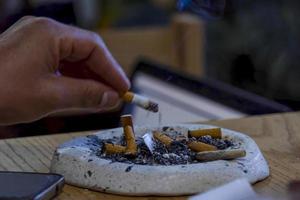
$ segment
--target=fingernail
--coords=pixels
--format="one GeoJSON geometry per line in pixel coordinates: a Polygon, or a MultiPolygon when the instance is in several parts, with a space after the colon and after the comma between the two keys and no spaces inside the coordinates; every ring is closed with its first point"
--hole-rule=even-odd
{"type": "Polygon", "coordinates": [[[117,92],[112,91],[108,91],[104,93],[102,97],[102,101],[101,102],[100,107],[107,108],[115,106],[118,102],[119,97],[117,92]]]}

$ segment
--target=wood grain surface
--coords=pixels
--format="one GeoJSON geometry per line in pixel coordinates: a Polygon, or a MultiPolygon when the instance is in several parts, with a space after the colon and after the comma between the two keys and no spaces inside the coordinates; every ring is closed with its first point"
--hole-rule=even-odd
{"type": "MultiPolygon", "coordinates": [[[[261,149],[269,164],[271,169],[271,176],[265,180],[254,185],[255,190],[260,193],[284,193],[287,185],[291,180],[300,179],[300,116],[300,112],[292,113],[267,115],[238,119],[218,121],[211,121],[204,124],[212,124],[242,132],[252,137],[261,149]]],[[[52,155],[56,147],[61,143],[77,136],[90,134],[94,131],[86,132],[70,133],[47,136],[31,137],[14,139],[0,140],[0,170],[9,171],[21,171],[48,172],[52,155]]],[[[166,199],[187,199],[187,197],[176,197],[172,198],[168,197],[124,197],[116,195],[106,194],[76,187],[65,185],[63,192],[57,199],[109,199],[113,200],[118,199],[124,200],[135,199],[147,200],[166,199]]]]}

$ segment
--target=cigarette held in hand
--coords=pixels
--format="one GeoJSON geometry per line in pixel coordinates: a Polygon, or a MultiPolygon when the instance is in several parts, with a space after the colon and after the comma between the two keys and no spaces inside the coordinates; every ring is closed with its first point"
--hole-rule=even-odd
{"type": "Polygon", "coordinates": [[[146,97],[136,94],[132,92],[126,92],[122,97],[123,100],[128,103],[133,103],[147,110],[154,112],[158,112],[159,108],[157,103],[153,102],[149,99],[146,97]]]}

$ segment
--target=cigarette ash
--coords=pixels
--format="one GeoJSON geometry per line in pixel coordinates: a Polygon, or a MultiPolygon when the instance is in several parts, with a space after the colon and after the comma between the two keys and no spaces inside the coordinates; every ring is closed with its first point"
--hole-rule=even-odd
{"type": "Polygon", "coordinates": [[[228,139],[216,139],[209,136],[204,136],[197,138],[188,138],[189,141],[183,140],[176,140],[180,134],[173,129],[164,129],[162,132],[170,137],[175,140],[168,147],[159,141],[154,138],[154,150],[153,155],[149,150],[141,137],[136,137],[136,142],[138,147],[138,151],[136,157],[129,157],[124,154],[112,154],[106,156],[103,143],[108,143],[121,145],[125,145],[125,141],[124,137],[114,137],[110,139],[102,140],[98,139],[99,145],[100,148],[96,151],[93,151],[95,155],[101,158],[110,160],[113,162],[122,162],[130,164],[151,165],[176,165],[197,163],[199,162],[196,158],[196,153],[192,151],[188,148],[187,143],[193,141],[198,141],[216,146],[220,150],[222,150],[234,146],[234,143],[228,139]]]}
{"type": "Polygon", "coordinates": [[[150,111],[155,112],[155,113],[158,112],[159,108],[158,104],[150,101],[148,107],[146,109],[150,111]]]}

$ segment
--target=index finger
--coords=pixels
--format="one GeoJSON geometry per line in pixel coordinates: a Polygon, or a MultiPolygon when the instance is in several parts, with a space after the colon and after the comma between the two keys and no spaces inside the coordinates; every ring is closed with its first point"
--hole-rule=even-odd
{"type": "Polygon", "coordinates": [[[126,75],[120,66],[111,54],[105,44],[102,40],[98,34],[92,32],[69,26],[63,25],[63,30],[60,34],[58,44],[59,42],[59,58],[62,62],[62,60],[72,62],[83,62],[94,72],[104,80],[108,84],[119,92],[122,93],[126,92],[130,87],[130,83],[126,75]]]}

